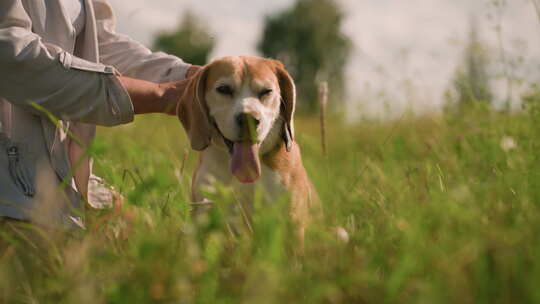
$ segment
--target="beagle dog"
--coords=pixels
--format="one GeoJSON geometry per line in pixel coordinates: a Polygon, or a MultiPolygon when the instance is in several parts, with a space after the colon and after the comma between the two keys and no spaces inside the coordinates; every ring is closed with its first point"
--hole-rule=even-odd
{"type": "Polygon", "coordinates": [[[256,185],[264,189],[265,200],[271,201],[288,192],[291,198],[290,216],[298,228],[297,233],[302,241],[306,223],[310,217],[310,209],[319,200],[302,163],[300,149],[294,139],[295,83],[280,61],[262,58],[242,56],[220,58],[207,65],[196,73],[190,80],[178,110],[178,115],[188,136],[191,146],[194,150],[201,151],[198,166],[192,178],[192,198],[196,203],[204,200],[200,189],[216,180],[226,185],[231,185],[248,211],[252,209],[251,203],[256,185]]]}

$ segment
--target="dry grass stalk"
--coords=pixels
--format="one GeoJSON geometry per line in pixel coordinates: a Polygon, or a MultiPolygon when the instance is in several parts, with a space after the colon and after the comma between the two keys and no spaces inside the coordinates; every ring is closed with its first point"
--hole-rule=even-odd
{"type": "Polygon", "coordinates": [[[328,96],[328,83],[325,81],[319,84],[319,95],[320,113],[320,117],[321,139],[321,143],[323,154],[323,155],[327,156],[326,134],[326,111],[328,96]]]}

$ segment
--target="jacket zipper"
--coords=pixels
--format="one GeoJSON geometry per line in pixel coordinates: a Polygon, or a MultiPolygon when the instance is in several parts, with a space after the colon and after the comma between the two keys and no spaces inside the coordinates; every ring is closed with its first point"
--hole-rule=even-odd
{"type": "Polygon", "coordinates": [[[27,172],[24,167],[21,163],[19,150],[16,146],[10,145],[7,150],[7,153],[9,161],[9,168],[10,174],[12,178],[18,187],[22,190],[24,195],[32,198],[35,194],[35,190],[31,182],[27,172]]]}

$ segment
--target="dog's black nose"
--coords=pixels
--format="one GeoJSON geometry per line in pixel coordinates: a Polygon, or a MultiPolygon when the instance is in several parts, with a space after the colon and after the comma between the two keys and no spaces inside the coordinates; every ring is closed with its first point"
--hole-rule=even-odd
{"type": "Polygon", "coordinates": [[[255,128],[257,128],[260,122],[259,120],[255,118],[251,115],[245,113],[241,113],[236,116],[236,121],[237,125],[241,128],[248,126],[251,122],[255,128]]]}

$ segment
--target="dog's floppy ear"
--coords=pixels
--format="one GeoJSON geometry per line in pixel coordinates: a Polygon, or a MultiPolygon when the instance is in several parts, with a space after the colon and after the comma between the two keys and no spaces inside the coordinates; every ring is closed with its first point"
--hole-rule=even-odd
{"type": "Polygon", "coordinates": [[[292,143],[294,140],[294,126],[293,121],[295,108],[296,98],[296,90],[294,82],[290,74],[286,71],[284,66],[281,62],[276,60],[272,60],[279,83],[281,95],[281,114],[283,117],[285,122],[284,139],[286,146],[287,151],[290,151],[292,147],[292,143]]]}
{"type": "Polygon", "coordinates": [[[207,66],[195,73],[189,81],[182,98],[178,109],[177,114],[189,138],[192,149],[199,151],[203,150],[210,145],[211,137],[211,127],[208,112],[207,104],[205,99],[206,83],[209,67],[207,66]]]}

